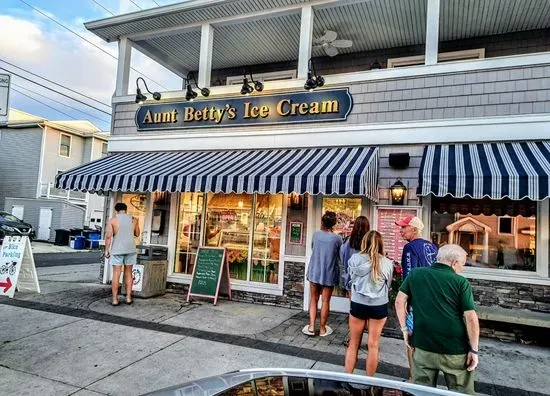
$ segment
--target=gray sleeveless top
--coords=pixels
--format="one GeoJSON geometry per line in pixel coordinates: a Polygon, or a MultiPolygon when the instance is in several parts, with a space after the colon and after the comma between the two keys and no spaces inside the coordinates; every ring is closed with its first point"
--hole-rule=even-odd
{"type": "Polygon", "coordinates": [[[133,227],[133,223],[132,216],[125,214],[117,214],[116,216],[119,221],[119,228],[117,233],[113,236],[113,240],[111,250],[111,255],[120,255],[125,254],[136,253],[136,247],[134,239],[133,227]]]}

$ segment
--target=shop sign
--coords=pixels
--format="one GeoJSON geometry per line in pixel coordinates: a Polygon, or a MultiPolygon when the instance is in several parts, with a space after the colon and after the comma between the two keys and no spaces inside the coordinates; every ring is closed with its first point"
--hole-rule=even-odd
{"type": "Polygon", "coordinates": [[[401,262],[402,251],[407,241],[402,238],[400,234],[400,227],[396,226],[395,222],[407,216],[415,216],[420,217],[420,208],[416,207],[396,206],[377,206],[375,210],[375,225],[376,229],[382,236],[384,244],[384,249],[387,256],[394,261],[401,262]]]}
{"type": "Polygon", "coordinates": [[[0,74],[0,124],[7,124],[8,120],[9,95],[10,83],[10,74],[0,74]]]}
{"type": "Polygon", "coordinates": [[[226,253],[225,248],[209,247],[199,246],[195,264],[193,271],[192,278],[187,297],[188,302],[192,296],[214,299],[215,306],[220,292],[227,295],[231,300],[231,293],[229,267],[226,257],[226,253]]]}
{"type": "Polygon", "coordinates": [[[353,103],[349,89],[340,89],[267,95],[247,96],[220,99],[152,104],[142,105],[136,113],[136,124],[139,131],[194,128],[203,127],[218,127],[315,122],[332,121],[345,121],[350,113],[353,103]]]}
{"type": "Polygon", "coordinates": [[[25,236],[5,236],[0,252],[0,296],[4,295],[13,298],[16,288],[20,291],[34,291],[40,293],[40,289],[33,256],[29,239],[25,236]]]}

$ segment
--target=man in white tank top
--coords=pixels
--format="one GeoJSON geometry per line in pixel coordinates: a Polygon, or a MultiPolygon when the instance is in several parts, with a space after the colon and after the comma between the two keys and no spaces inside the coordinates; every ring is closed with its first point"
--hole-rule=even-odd
{"type": "Polygon", "coordinates": [[[112,265],[113,272],[112,287],[112,306],[119,305],[118,296],[119,282],[122,266],[124,266],[124,278],[126,293],[125,303],[129,305],[133,302],[131,293],[133,282],[133,265],[136,264],[137,258],[136,246],[134,238],[140,235],[139,225],[136,219],[127,214],[127,205],[123,203],[117,203],[115,206],[116,216],[110,220],[107,229],[105,244],[105,257],[109,259],[109,264],[112,265]]]}

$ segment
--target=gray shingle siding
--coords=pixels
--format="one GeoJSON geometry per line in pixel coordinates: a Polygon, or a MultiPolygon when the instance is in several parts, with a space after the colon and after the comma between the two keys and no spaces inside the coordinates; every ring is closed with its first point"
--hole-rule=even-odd
{"type": "MultiPolygon", "coordinates": [[[[450,73],[445,75],[404,78],[378,82],[369,82],[349,85],[354,101],[354,107],[345,124],[398,122],[475,117],[506,116],[549,113],[550,83],[550,64],[502,70],[497,69],[459,73],[450,73]],[[437,86],[433,87],[434,79],[437,86]]],[[[135,113],[138,107],[135,103],[126,103],[114,106],[114,126],[113,135],[117,136],[138,134],[135,124],[135,113]]],[[[283,125],[268,127],[272,130],[294,128],[294,126],[283,125]]],[[[180,131],[157,131],[153,134],[172,134],[181,132],[180,131]]],[[[266,127],[255,127],[261,129],[266,127]]]]}
{"type": "Polygon", "coordinates": [[[36,197],[37,193],[43,130],[39,127],[22,129],[2,128],[0,134],[0,206],[4,205],[5,197],[32,198],[36,197]]]}

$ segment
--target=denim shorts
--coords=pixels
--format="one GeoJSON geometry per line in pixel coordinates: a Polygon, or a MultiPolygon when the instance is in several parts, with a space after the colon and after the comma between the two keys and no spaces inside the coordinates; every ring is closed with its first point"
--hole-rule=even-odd
{"type": "Polygon", "coordinates": [[[137,253],[128,253],[130,254],[111,255],[109,259],[109,264],[112,265],[135,265],[137,262],[137,253]]]}
{"type": "Polygon", "coordinates": [[[350,308],[350,315],[362,320],[374,319],[377,320],[386,318],[388,315],[388,304],[386,304],[375,306],[366,305],[358,303],[351,301],[350,308]]]}

